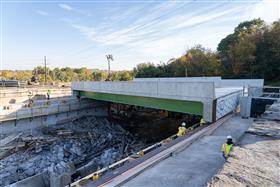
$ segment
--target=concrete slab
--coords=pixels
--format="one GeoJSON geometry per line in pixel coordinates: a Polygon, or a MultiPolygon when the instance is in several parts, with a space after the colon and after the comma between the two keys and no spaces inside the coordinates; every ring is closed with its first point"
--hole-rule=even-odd
{"type": "Polygon", "coordinates": [[[232,135],[234,139],[238,139],[248,128],[253,121],[249,119],[243,119],[238,116],[235,116],[226,122],[212,133],[211,135],[205,137],[194,143],[186,149],[178,154],[171,157],[161,162],[157,165],[145,171],[130,181],[123,185],[124,186],[145,187],[149,186],[158,187],[168,186],[173,187],[188,186],[195,187],[206,186],[207,182],[213,177],[224,164],[224,160],[221,154],[220,149],[221,144],[225,141],[227,135],[232,135]]]}

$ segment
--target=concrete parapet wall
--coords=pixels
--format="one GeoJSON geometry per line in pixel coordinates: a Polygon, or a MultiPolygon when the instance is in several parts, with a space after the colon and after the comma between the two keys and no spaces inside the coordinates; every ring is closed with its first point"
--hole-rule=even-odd
{"type": "Polygon", "coordinates": [[[215,98],[214,86],[214,82],[151,82],[136,82],[130,81],[132,82],[72,82],[72,89],[75,90],[85,91],[92,92],[107,93],[127,95],[141,96],[150,97],[171,99],[184,100],[201,101],[205,101],[210,100],[215,98]]]}
{"type": "Polygon", "coordinates": [[[136,82],[145,82],[150,81],[167,82],[219,82],[221,79],[221,77],[170,77],[166,78],[134,78],[133,81],[136,82]]]}
{"type": "Polygon", "coordinates": [[[163,82],[214,82],[216,88],[223,87],[241,87],[246,86],[244,87],[253,86],[262,87],[264,83],[264,80],[262,79],[223,79],[220,77],[171,77],[167,78],[136,78],[132,80],[135,82],[150,82],[154,81],[163,82]]]}
{"type": "Polygon", "coordinates": [[[215,87],[244,87],[242,86],[247,87],[251,86],[262,87],[264,84],[264,79],[222,79],[221,81],[217,82],[215,82],[215,87]]]}
{"type": "Polygon", "coordinates": [[[48,104],[45,103],[44,105],[26,108],[18,108],[17,110],[7,111],[2,111],[0,115],[0,121],[13,119],[17,119],[33,117],[37,116],[54,114],[66,112],[71,112],[71,111],[83,109],[91,107],[95,107],[99,105],[98,102],[94,102],[91,100],[84,100],[72,99],[67,101],[64,102],[66,103],[60,103],[59,101],[48,104]]]}
{"type": "Polygon", "coordinates": [[[70,88],[47,88],[41,87],[39,88],[6,88],[0,89],[0,105],[5,105],[10,103],[12,101],[10,100],[15,100],[15,102],[23,102],[28,100],[29,98],[34,99],[40,95],[46,96],[47,90],[50,90],[51,92],[51,98],[56,97],[60,97],[71,96],[72,94],[72,92],[70,88]]]}

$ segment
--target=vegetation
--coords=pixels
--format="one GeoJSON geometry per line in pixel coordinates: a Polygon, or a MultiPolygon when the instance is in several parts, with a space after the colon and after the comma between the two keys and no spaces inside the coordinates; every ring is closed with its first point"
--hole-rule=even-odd
{"type": "Polygon", "coordinates": [[[262,78],[269,82],[276,82],[280,80],[280,19],[271,25],[266,25],[264,21],[260,19],[254,19],[254,20],[242,22],[235,28],[234,33],[227,36],[220,41],[216,52],[208,50],[199,45],[187,50],[185,54],[181,57],[176,59],[171,59],[168,63],[164,64],[155,65],[151,63],[138,64],[134,71],[136,77],[166,77],[189,76],[213,76],[220,75],[224,78],[262,78]]]}
{"type": "MultiPolygon", "coordinates": [[[[69,82],[73,80],[88,81],[103,81],[107,79],[108,77],[108,73],[107,71],[99,70],[95,69],[95,70],[88,69],[84,67],[82,68],[73,68],[68,67],[64,68],[56,68],[52,69],[46,68],[47,76],[46,75],[47,81],[48,83],[53,82],[69,82]]],[[[35,67],[31,72],[31,70],[23,71],[16,71],[6,70],[0,71],[0,77],[11,80],[13,80],[30,81],[34,75],[41,84],[45,81],[45,68],[41,66],[37,66],[39,67],[35,67]]],[[[132,71],[115,71],[111,72],[111,80],[114,81],[125,81],[132,80],[133,76],[132,71]]]]}
{"type": "MultiPolygon", "coordinates": [[[[254,19],[240,23],[234,30],[234,33],[230,34],[220,41],[218,45],[217,51],[212,51],[200,45],[195,46],[187,50],[185,54],[179,58],[171,59],[166,63],[161,63],[156,65],[152,63],[142,63],[137,65],[133,71],[113,71],[110,76],[112,81],[123,81],[130,80],[134,77],[174,77],[197,76],[221,76],[224,78],[262,78],[269,82],[275,83],[280,80],[280,19],[271,25],[267,25],[262,19],[254,19]]],[[[67,68],[61,68],[47,69],[47,82],[68,82],[74,80],[90,80],[100,81],[108,79],[108,72],[103,70],[80,68],[67,68]]],[[[44,82],[45,76],[45,71],[43,67],[39,66],[32,71],[13,71],[5,70],[0,72],[0,76],[7,79],[28,80],[34,75],[38,78],[39,82],[44,82]]]]}
{"type": "Polygon", "coordinates": [[[134,70],[136,77],[174,77],[197,76],[212,76],[219,75],[219,70],[218,55],[210,50],[204,48],[200,45],[194,47],[187,51],[185,55],[177,59],[171,59],[168,63],[164,63],[157,65],[151,63],[147,63],[139,64],[134,70]]]}

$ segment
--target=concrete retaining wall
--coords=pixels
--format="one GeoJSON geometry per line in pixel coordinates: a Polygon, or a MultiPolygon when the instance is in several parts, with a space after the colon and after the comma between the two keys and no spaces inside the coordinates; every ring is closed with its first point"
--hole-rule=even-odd
{"type": "Polygon", "coordinates": [[[10,102],[15,102],[20,103],[28,100],[30,98],[29,97],[35,100],[40,98],[41,96],[41,99],[46,98],[47,89],[51,91],[51,98],[58,97],[72,96],[71,88],[48,88],[40,87],[38,88],[4,88],[0,89],[0,105],[6,105],[12,103],[10,102]]]}
{"type": "Polygon", "coordinates": [[[90,100],[92,101],[88,101],[88,104],[85,108],[85,105],[78,105],[77,103],[76,107],[69,110],[69,108],[62,108],[61,107],[59,111],[52,111],[50,110],[54,110],[53,106],[45,110],[53,112],[50,114],[51,113],[46,114],[42,113],[35,116],[31,117],[29,112],[28,115],[22,115],[21,118],[13,119],[5,118],[7,119],[1,119],[0,124],[0,134],[5,134],[25,131],[40,128],[46,127],[67,122],[68,122],[76,118],[87,115],[102,116],[107,116],[107,107],[106,103],[100,101],[96,101],[90,100]]]}
{"type": "Polygon", "coordinates": [[[71,99],[59,101],[59,100],[54,101],[49,103],[48,101],[41,102],[40,105],[35,106],[33,107],[21,108],[17,108],[9,110],[3,110],[0,115],[0,121],[2,120],[17,119],[46,115],[61,113],[84,109],[91,107],[95,107],[96,104],[91,100],[85,100],[87,99],[81,100],[76,99],[78,98],[71,98],[71,99]]]}

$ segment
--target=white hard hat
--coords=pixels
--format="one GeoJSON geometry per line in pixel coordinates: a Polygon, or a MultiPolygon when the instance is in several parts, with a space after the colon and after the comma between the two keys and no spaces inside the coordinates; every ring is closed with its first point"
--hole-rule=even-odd
{"type": "Polygon", "coordinates": [[[227,138],[228,139],[232,139],[232,136],[228,135],[227,138]]]}
{"type": "Polygon", "coordinates": [[[186,123],[184,122],[181,123],[182,126],[186,126],[186,123]]]}

